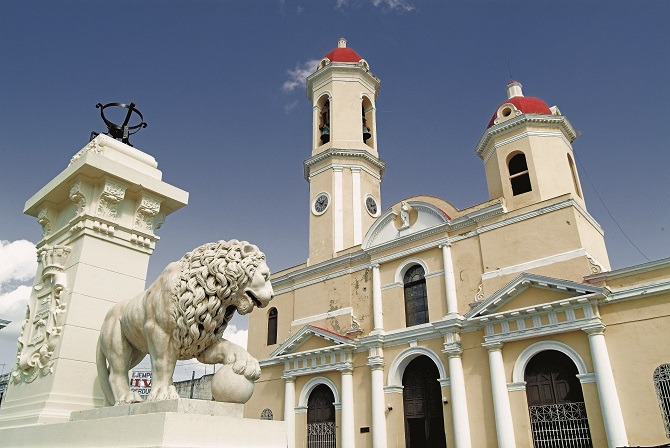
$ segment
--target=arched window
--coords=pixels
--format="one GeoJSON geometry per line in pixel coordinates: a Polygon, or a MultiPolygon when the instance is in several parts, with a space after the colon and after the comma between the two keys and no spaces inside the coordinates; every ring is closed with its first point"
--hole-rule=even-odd
{"type": "Polygon", "coordinates": [[[273,307],[269,310],[268,315],[268,326],[267,341],[267,345],[272,345],[276,344],[277,340],[277,329],[278,313],[277,309],[273,307]]]}
{"type": "Polygon", "coordinates": [[[375,110],[373,105],[371,101],[367,96],[363,96],[362,101],[362,138],[364,143],[373,149],[375,146],[375,135],[374,137],[373,132],[375,125],[375,110]]]}
{"type": "Polygon", "coordinates": [[[654,384],[659,402],[661,413],[665,428],[666,436],[670,439],[670,364],[663,364],[654,370],[653,378],[654,384]]]}
{"type": "Polygon", "coordinates": [[[406,320],[406,326],[408,327],[429,322],[427,299],[425,273],[423,266],[416,265],[409,268],[404,275],[403,279],[404,287],[405,308],[406,320]]]}
{"type": "Polygon", "coordinates": [[[513,194],[514,196],[529,192],[532,190],[529,173],[525,156],[523,153],[518,153],[510,158],[508,163],[508,167],[513,194]]]}
{"type": "Polygon", "coordinates": [[[324,102],[321,106],[319,128],[320,133],[320,137],[321,144],[329,143],[330,139],[330,132],[331,128],[330,115],[330,101],[328,97],[326,97],[324,102]]]}
{"type": "Polygon", "coordinates": [[[572,176],[575,192],[581,199],[582,195],[581,190],[579,186],[579,183],[577,179],[577,175],[575,166],[572,158],[570,154],[566,154],[572,176]]]}

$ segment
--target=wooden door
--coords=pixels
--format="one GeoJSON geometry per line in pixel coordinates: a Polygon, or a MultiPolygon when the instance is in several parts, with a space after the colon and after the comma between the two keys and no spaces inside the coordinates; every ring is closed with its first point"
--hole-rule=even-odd
{"type": "Polygon", "coordinates": [[[420,356],[409,363],[403,375],[403,397],[405,424],[406,448],[433,448],[446,447],[440,385],[438,384],[439,372],[433,361],[424,356],[420,356]]]}

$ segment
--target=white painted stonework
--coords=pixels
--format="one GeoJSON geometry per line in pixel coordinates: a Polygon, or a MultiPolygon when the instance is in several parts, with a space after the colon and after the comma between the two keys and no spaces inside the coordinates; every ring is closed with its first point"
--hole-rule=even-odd
{"type": "Polygon", "coordinates": [[[161,181],[162,176],[153,157],[104,135],[99,135],[75,155],[65,169],[27,201],[24,212],[37,218],[43,230],[43,238],[37,245],[39,262],[10,383],[0,414],[0,428],[68,421],[71,411],[101,407],[104,399],[98,385],[95,364],[96,341],[104,315],[119,300],[136,295],[143,291],[149,258],[158,239],[155,231],[170,213],[186,205],[189,193],[161,181]]]}
{"type": "Polygon", "coordinates": [[[288,445],[284,421],[260,420],[242,418],[242,406],[198,400],[179,399],[166,401],[136,404],[74,412],[70,422],[2,430],[2,447],[22,447],[26,446],[51,448],[60,446],[78,448],[101,447],[136,447],[140,448],[169,447],[215,447],[228,448],[251,447],[284,448],[288,445]]]}

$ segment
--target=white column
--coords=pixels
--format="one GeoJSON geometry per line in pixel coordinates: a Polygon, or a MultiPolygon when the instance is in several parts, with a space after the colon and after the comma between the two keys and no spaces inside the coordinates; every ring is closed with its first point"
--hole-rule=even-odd
{"type": "Polygon", "coordinates": [[[447,306],[447,314],[458,314],[458,308],[456,292],[454,270],[450,247],[451,243],[446,243],[439,246],[442,250],[444,273],[445,286],[447,306]]]}
{"type": "Polygon", "coordinates": [[[363,236],[362,233],[362,207],[363,207],[361,195],[361,167],[351,167],[352,175],[352,193],[353,215],[353,245],[361,245],[363,236]]]}
{"type": "Polygon", "coordinates": [[[341,390],[342,394],[341,403],[341,438],[343,447],[354,447],[355,445],[354,407],[353,384],[353,375],[351,370],[343,370],[341,373],[341,390]]]}
{"type": "Polygon", "coordinates": [[[484,345],[489,351],[490,374],[493,398],[495,421],[498,445],[498,448],[516,448],[512,418],[502,354],[502,343],[494,343],[496,344],[484,345]]]}
{"type": "Polygon", "coordinates": [[[387,448],[386,419],[385,413],[386,408],[384,392],[383,365],[383,352],[381,347],[374,347],[370,349],[370,355],[368,358],[368,364],[371,368],[372,427],[372,444],[373,448],[387,448]]]}
{"type": "Polygon", "coordinates": [[[372,276],[373,314],[373,319],[374,331],[383,331],[383,323],[382,300],[381,282],[380,273],[380,268],[379,264],[374,264],[372,267],[372,276]]]}
{"type": "Polygon", "coordinates": [[[469,422],[464,377],[462,363],[462,349],[458,346],[445,351],[448,356],[448,360],[451,396],[452,414],[454,433],[455,448],[471,448],[471,443],[469,422]]]}
{"type": "Polygon", "coordinates": [[[614,448],[628,445],[628,440],[614,379],[605,339],[604,334],[604,326],[603,324],[583,329],[588,335],[592,357],[602,415],[609,447],[614,448]]]}
{"type": "Polygon", "coordinates": [[[344,246],[343,219],[343,167],[333,167],[333,192],[334,196],[333,200],[334,220],[334,253],[342,250],[344,246]]]}
{"type": "Polygon", "coordinates": [[[295,377],[285,377],[285,382],[284,415],[284,420],[286,425],[287,443],[287,448],[295,448],[295,377]]]}

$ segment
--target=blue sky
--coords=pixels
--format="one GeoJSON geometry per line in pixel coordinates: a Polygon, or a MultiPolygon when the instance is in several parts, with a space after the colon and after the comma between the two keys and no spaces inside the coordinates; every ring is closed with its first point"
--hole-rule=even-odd
{"type": "MultiPolygon", "coordinates": [[[[610,213],[649,260],[670,256],[669,147],[666,135],[670,113],[670,36],[667,32],[668,1],[450,1],[352,0],[227,2],[195,1],[92,2],[88,1],[0,2],[0,239],[5,247],[16,240],[38,241],[42,231],[34,218],[22,215],[23,202],[65,167],[72,155],[85,145],[92,130],[104,131],[95,103],[135,101],[150,126],[132,138],[132,144],[156,157],[166,181],[190,192],[190,205],[169,217],[159,232],[161,239],[150,264],[149,279],[155,278],[165,265],[203,242],[234,238],[250,240],[265,251],[273,271],[303,262],[307,258],[308,186],[302,175],[302,161],[310,155],[311,109],[302,84],[291,75],[302,72],[305,62],[319,59],[335,47],[340,36],[370,63],[371,69],[382,80],[378,106],[379,156],[388,164],[381,197],[383,210],[403,198],[419,194],[439,195],[461,209],[488,199],[483,166],[474,149],[497,105],[504,100],[509,72],[524,85],[524,93],[558,106],[581,133],[574,146],[588,209],[605,230],[612,265],[616,268],[647,261],[619,230],[610,213]]],[[[25,274],[0,278],[0,319],[4,300],[26,281],[25,274]]]]}

